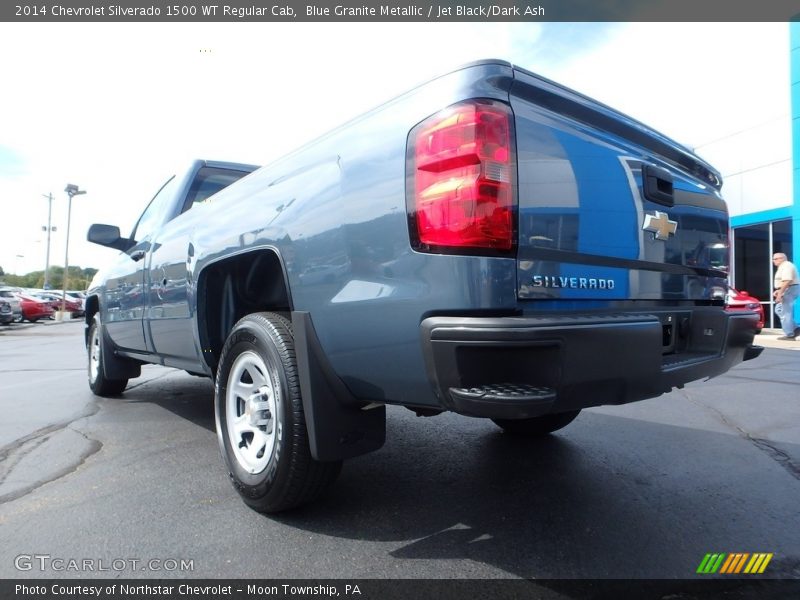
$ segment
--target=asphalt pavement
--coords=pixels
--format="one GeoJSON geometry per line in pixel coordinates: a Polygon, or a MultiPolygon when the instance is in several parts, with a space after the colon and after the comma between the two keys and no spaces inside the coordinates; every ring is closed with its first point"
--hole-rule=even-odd
{"type": "Polygon", "coordinates": [[[765,577],[800,578],[800,342],[779,342],[774,331],[758,336],[768,347],[760,358],[741,365],[724,376],[636,404],[586,410],[567,428],[540,441],[521,440],[503,433],[490,422],[449,414],[423,419],[400,407],[388,407],[388,442],[379,452],[347,461],[338,482],[317,504],[272,518],[252,512],[239,500],[223,469],[214,432],[212,382],[170,369],[148,365],[120,399],[96,399],[87,387],[81,322],[0,328],[0,532],[0,578],[84,577],[323,578],[692,578],[707,552],[773,553],[765,577]],[[84,560],[93,561],[94,571],[58,569],[52,561],[84,560]]]}

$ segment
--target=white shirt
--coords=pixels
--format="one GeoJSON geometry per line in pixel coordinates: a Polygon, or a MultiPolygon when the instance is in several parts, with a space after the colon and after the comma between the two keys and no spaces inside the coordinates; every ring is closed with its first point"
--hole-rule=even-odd
{"type": "Polygon", "coordinates": [[[798,277],[798,272],[795,266],[789,260],[784,260],[777,268],[774,280],[774,287],[779,289],[784,281],[790,281],[790,285],[800,284],[800,277],[798,277]]]}

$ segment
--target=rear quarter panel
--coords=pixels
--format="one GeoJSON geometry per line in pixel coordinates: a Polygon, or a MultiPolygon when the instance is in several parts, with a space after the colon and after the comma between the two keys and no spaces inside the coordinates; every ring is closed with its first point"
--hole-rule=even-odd
{"type": "Polygon", "coordinates": [[[197,234],[198,270],[227,256],[255,248],[275,248],[280,253],[287,272],[293,310],[309,311],[321,344],[333,367],[355,395],[363,399],[424,405],[436,403],[425,373],[419,330],[420,322],[428,312],[510,311],[516,306],[516,268],[514,259],[426,255],[410,249],[405,193],[407,136],[413,126],[436,112],[462,99],[477,97],[507,100],[513,71],[507,63],[489,62],[467,67],[426,84],[348,124],[282,160],[264,168],[216,195],[197,234]]]}

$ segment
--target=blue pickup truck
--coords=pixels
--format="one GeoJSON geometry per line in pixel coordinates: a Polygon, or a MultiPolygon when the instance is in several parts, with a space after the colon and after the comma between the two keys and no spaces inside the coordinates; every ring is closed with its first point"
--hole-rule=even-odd
{"type": "Polygon", "coordinates": [[[119,395],[144,363],[158,363],[215,379],[216,428],[222,455],[234,486],[248,505],[262,512],[282,511],[313,500],[337,477],[343,460],[381,448],[385,440],[386,404],[402,405],[425,417],[448,411],[492,420],[510,434],[538,436],[563,428],[585,407],[632,402],[657,396],[691,381],[716,376],[762,351],[753,344],[757,315],[726,311],[729,227],[720,174],[690,150],[607,106],[506,62],[493,60],[470,64],[418,87],[266,167],[199,161],[164,185],[126,238],[112,225],[92,225],[87,239],[119,251],[112,265],[94,278],[86,303],[89,386],[99,396],[119,395]]]}

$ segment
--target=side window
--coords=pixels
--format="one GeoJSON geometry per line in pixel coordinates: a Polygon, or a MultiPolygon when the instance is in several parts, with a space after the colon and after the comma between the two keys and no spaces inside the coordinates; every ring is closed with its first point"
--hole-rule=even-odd
{"type": "Polygon", "coordinates": [[[165,211],[168,210],[171,205],[178,181],[174,175],[165,183],[153,198],[139,219],[130,237],[138,242],[142,241],[152,233],[162,222],[165,211]]]}
{"type": "Polygon", "coordinates": [[[242,171],[211,167],[203,167],[198,173],[190,189],[181,212],[186,212],[196,205],[206,201],[211,196],[248,174],[242,171]]]}

